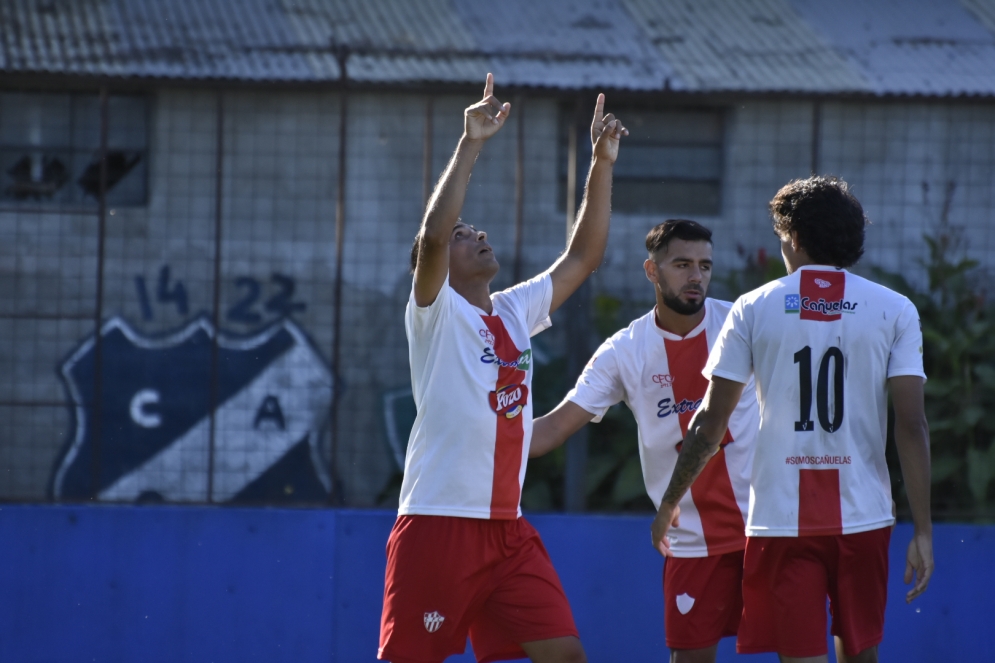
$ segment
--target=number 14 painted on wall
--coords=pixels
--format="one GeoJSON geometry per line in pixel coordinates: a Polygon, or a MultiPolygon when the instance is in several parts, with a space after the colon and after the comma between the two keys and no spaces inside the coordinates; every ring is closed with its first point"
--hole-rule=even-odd
{"type": "MultiPolygon", "coordinates": [[[[254,308],[262,292],[262,284],[252,276],[240,276],[235,279],[235,286],[243,294],[225,314],[228,321],[246,324],[259,324],[264,318],[254,308]]],[[[307,303],[293,300],[296,285],[295,278],[274,272],[269,280],[276,287],[276,293],[269,297],[262,307],[267,312],[282,317],[307,310],[307,303]]],[[[187,291],[181,280],[172,281],[169,266],[164,264],[159,271],[155,292],[156,301],[161,304],[174,304],[178,313],[182,316],[188,315],[189,309],[187,291]]],[[[139,275],[134,278],[143,319],[152,320],[154,316],[151,300],[144,275],[139,275]]]]}

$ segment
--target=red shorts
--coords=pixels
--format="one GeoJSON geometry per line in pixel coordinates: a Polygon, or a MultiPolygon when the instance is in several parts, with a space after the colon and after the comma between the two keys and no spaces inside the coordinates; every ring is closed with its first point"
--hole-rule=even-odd
{"type": "Polygon", "coordinates": [[[743,589],[744,609],[736,651],[746,654],[772,652],[791,657],[813,657],[827,654],[826,623],[826,598],[828,594],[832,619],[832,635],[841,637],[846,655],[854,655],[881,642],[887,593],[888,555],[891,527],[856,534],[796,537],[749,537],[745,556],[743,589]]]}
{"type": "Polygon", "coordinates": [[[665,633],[668,648],[683,650],[708,648],[718,643],[722,637],[736,636],[742,612],[742,578],[744,559],[744,550],[698,558],[666,558],[664,569],[665,633]]]}
{"type": "Polygon", "coordinates": [[[387,565],[378,657],[396,663],[439,663],[450,655],[464,652],[468,634],[479,662],[526,658],[519,643],[578,635],[567,599],[538,533],[523,517],[516,520],[492,520],[404,514],[397,519],[387,544],[387,565]]]}

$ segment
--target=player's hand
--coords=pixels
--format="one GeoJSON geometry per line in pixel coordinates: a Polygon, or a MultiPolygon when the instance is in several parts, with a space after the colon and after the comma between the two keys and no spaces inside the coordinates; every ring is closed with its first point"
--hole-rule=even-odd
{"type": "Polygon", "coordinates": [[[479,102],[468,107],[465,111],[465,135],[468,139],[483,141],[488,139],[500,130],[509,115],[511,107],[510,103],[501,103],[493,94],[493,74],[487,73],[483,99],[479,102]]]}
{"type": "Polygon", "coordinates": [[[908,604],[926,590],[934,569],[934,564],[931,533],[915,533],[908,547],[906,568],[904,575],[904,582],[909,585],[915,578],[915,583],[905,597],[908,604]]]}
{"type": "Polygon", "coordinates": [[[671,527],[679,525],[679,521],[680,509],[678,505],[672,507],[665,503],[661,503],[661,506],[651,526],[652,544],[664,557],[674,556],[671,550],[672,537],[668,537],[668,532],[671,527]]]}
{"type": "Polygon", "coordinates": [[[610,113],[605,116],[604,111],[605,95],[599,93],[591,127],[591,136],[594,156],[604,159],[612,164],[617,160],[619,141],[623,135],[628,135],[628,130],[624,128],[620,120],[610,113]]]}

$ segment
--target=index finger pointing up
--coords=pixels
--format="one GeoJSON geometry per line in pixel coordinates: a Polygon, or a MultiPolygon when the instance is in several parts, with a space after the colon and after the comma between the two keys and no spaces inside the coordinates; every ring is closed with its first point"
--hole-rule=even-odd
{"type": "Polygon", "coordinates": [[[594,120],[598,121],[602,119],[605,99],[605,95],[600,92],[597,98],[595,111],[594,116],[594,120]]]}
{"type": "Polygon", "coordinates": [[[493,95],[493,75],[489,72],[486,77],[485,87],[484,92],[483,98],[485,99],[493,95]]]}

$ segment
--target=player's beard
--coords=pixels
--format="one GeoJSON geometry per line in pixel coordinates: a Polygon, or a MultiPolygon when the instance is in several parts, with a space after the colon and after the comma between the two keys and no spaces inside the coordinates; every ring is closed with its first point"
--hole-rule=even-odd
{"type": "Polygon", "coordinates": [[[704,305],[706,297],[703,291],[697,290],[702,294],[701,299],[697,301],[682,301],[679,296],[671,292],[662,292],[663,304],[678,314],[691,316],[698,313],[704,305]]]}

